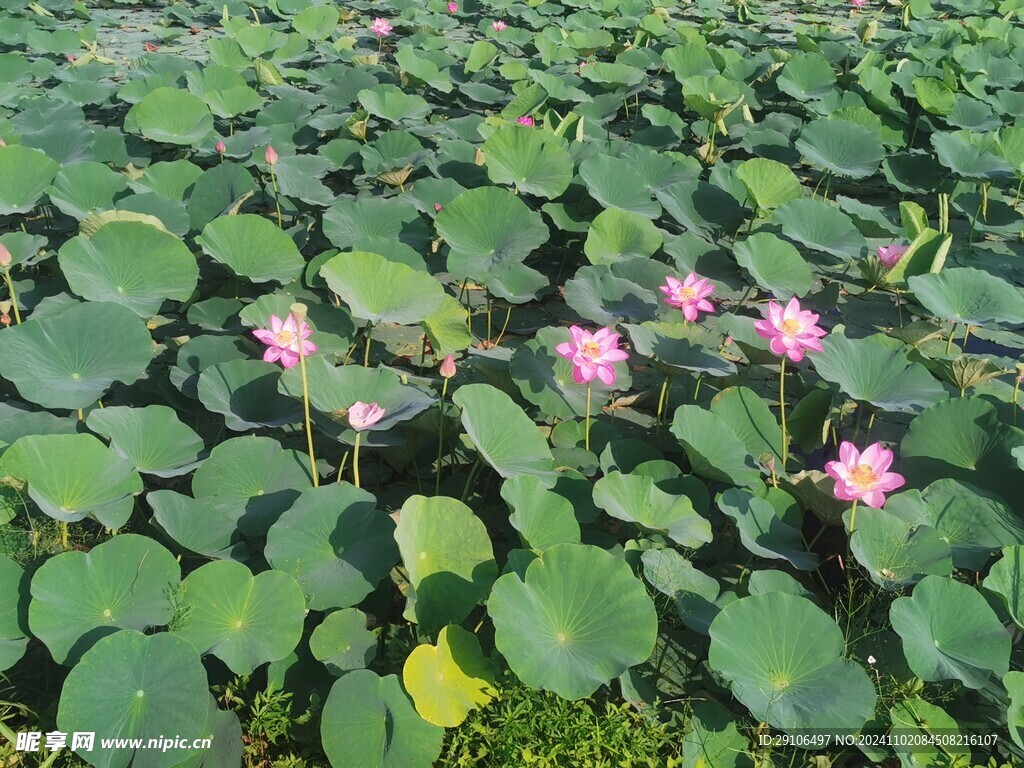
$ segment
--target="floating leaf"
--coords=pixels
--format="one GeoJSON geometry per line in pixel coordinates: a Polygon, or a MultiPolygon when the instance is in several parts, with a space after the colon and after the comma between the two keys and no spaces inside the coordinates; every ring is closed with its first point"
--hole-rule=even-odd
{"type": "Polygon", "coordinates": [[[322,266],[320,272],[331,290],[340,296],[355,316],[375,324],[383,322],[402,324],[417,323],[424,320],[441,307],[445,294],[439,282],[430,276],[405,265],[393,262],[377,253],[357,252],[338,254],[322,266]]]}
{"type": "Polygon", "coordinates": [[[678,544],[689,549],[695,549],[712,540],[711,524],[695,511],[692,501],[684,495],[672,495],[657,488],[653,480],[649,477],[611,472],[597,482],[594,487],[594,503],[614,518],[637,524],[647,529],[666,532],[669,537],[678,544]]]}
{"type": "Polygon", "coordinates": [[[549,133],[522,126],[512,125],[503,128],[490,135],[481,147],[484,153],[489,177],[493,183],[511,185],[523,193],[549,198],[556,198],[566,190],[573,176],[573,160],[566,147],[566,142],[549,133]]]}
{"type": "Polygon", "coordinates": [[[310,650],[314,658],[323,663],[332,674],[339,676],[346,672],[368,667],[375,656],[378,644],[377,634],[367,629],[367,615],[355,607],[330,612],[314,630],[309,640],[310,650]]]}
{"type": "Polygon", "coordinates": [[[304,265],[303,259],[291,238],[269,220],[257,215],[245,214],[236,216],[222,216],[208,223],[196,240],[210,257],[223,264],[235,274],[259,283],[272,281],[286,283],[297,277],[304,265]]]}
{"type": "Polygon", "coordinates": [[[441,727],[458,727],[472,710],[485,706],[497,695],[494,676],[474,634],[456,625],[449,625],[440,630],[436,646],[422,644],[413,649],[405,661],[403,669],[403,681],[420,715],[428,722],[441,727]]]}

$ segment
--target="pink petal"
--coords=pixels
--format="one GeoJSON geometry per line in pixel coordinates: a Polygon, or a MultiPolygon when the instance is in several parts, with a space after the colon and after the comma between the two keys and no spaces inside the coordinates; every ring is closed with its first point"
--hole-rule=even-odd
{"type": "Polygon", "coordinates": [[[794,362],[799,362],[803,360],[804,356],[803,349],[798,346],[794,348],[787,351],[788,358],[794,362]]]}
{"type": "Polygon", "coordinates": [[[892,453],[884,448],[881,443],[877,442],[867,447],[862,453],[860,457],[860,462],[869,465],[876,476],[881,475],[892,461],[892,453]],[[889,454],[887,465],[883,468],[879,466],[887,453],[889,454]]]}
{"type": "Polygon", "coordinates": [[[766,320],[759,320],[754,323],[755,332],[762,338],[772,338],[777,335],[777,334],[773,326],[766,320]]]}
{"type": "Polygon", "coordinates": [[[673,276],[666,276],[666,286],[661,289],[667,293],[671,292],[673,293],[684,285],[683,283],[673,276]]]}
{"type": "Polygon", "coordinates": [[[260,341],[265,344],[271,345],[276,344],[276,337],[270,330],[262,329],[258,329],[251,332],[260,341]]]}
{"type": "Polygon", "coordinates": [[[698,317],[698,308],[691,303],[688,303],[682,307],[683,314],[687,321],[692,322],[696,321],[698,317]]]}
{"type": "Polygon", "coordinates": [[[876,486],[879,491],[889,492],[905,485],[905,478],[901,475],[896,473],[886,472],[881,477],[876,486]]]}
{"type": "Polygon", "coordinates": [[[800,320],[801,308],[799,301],[796,296],[793,296],[787,304],[783,314],[783,319],[788,320],[800,320]]]}
{"type": "Polygon", "coordinates": [[[696,305],[698,310],[708,313],[714,313],[714,307],[711,303],[704,299],[700,299],[696,305]]]}
{"type": "Polygon", "coordinates": [[[564,342],[557,345],[555,349],[557,353],[563,357],[571,359],[573,358],[576,352],[576,348],[568,342],[564,342]]]}
{"type": "Polygon", "coordinates": [[[569,330],[573,341],[577,347],[581,346],[586,340],[586,338],[589,334],[579,326],[572,325],[569,330]]]}
{"type": "Polygon", "coordinates": [[[839,453],[841,462],[848,467],[853,467],[860,463],[860,454],[854,443],[847,441],[843,441],[840,446],[839,453]]]}
{"type": "Polygon", "coordinates": [[[769,346],[770,350],[777,355],[782,355],[787,353],[787,348],[783,337],[777,335],[772,337],[769,346]]]}
{"type": "Polygon", "coordinates": [[[852,501],[856,499],[856,497],[850,493],[845,483],[841,482],[837,482],[834,486],[833,490],[833,494],[837,499],[845,501],[852,501]]]}
{"type": "Polygon", "coordinates": [[[271,315],[270,318],[271,330],[275,335],[280,332],[283,326],[283,321],[279,317],[275,315],[271,315]]]}
{"type": "Polygon", "coordinates": [[[263,356],[263,360],[266,362],[275,362],[282,356],[283,351],[280,347],[271,346],[266,349],[263,356]]]}
{"type": "Polygon", "coordinates": [[[614,385],[616,378],[616,372],[612,366],[608,365],[609,366],[598,366],[597,371],[597,375],[601,382],[608,386],[614,385]]]}
{"type": "Polygon", "coordinates": [[[767,312],[767,316],[772,325],[777,325],[783,320],[783,310],[781,306],[774,301],[769,301],[767,312]]]}
{"type": "Polygon", "coordinates": [[[625,350],[616,348],[602,355],[602,360],[610,362],[618,362],[627,360],[629,357],[629,353],[625,350]]]}
{"type": "Polygon", "coordinates": [[[883,508],[885,501],[885,495],[880,490],[874,489],[863,494],[862,501],[867,505],[874,508],[883,508]]]}
{"type": "Polygon", "coordinates": [[[282,350],[281,353],[280,361],[285,368],[290,368],[298,364],[299,360],[298,354],[289,350],[282,350]]]}
{"type": "Polygon", "coordinates": [[[586,379],[584,378],[582,368],[578,366],[574,366],[573,371],[573,379],[576,383],[581,384],[585,383],[586,379]]]}
{"type": "Polygon", "coordinates": [[[800,338],[799,342],[804,348],[819,352],[823,351],[821,344],[816,337],[810,337],[806,338],[800,338]]]}

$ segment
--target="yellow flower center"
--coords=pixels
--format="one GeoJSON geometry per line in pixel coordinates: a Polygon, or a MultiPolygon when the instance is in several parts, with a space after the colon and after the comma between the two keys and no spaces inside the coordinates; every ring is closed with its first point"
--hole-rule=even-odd
{"type": "Polygon", "coordinates": [[[859,488],[866,488],[871,487],[877,483],[878,479],[870,465],[865,464],[861,464],[851,469],[848,475],[848,479],[849,483],[859,488]]]}
{"type": "Polygon", "coordinates": [[[791,336],[798,335],[802,329],[801,325],[797,320],[787,319],[778,324],[778,330],[782,332],[784,335],[791,336]]]}
{"type": "Polygon", "coordinates": [[[587,342],[580,346],[580,353],[587,359],[592,361],[600,357],[601,353],[600,345],[594,342],[587,342]]]}
{"type": "Polygon", "coordinates": [[[695,299],[697,294],[694,288],[690,287],[683,287],[677,290],[677,298],[680,300],[690,300],[695,299]]]}
{"type": "Polygon", "coordinates": [[[291,344],[295,341],[295,334],[286,329],[283,329],[275,335],[278,345],[283,346],[287,346],[291,344]]]}

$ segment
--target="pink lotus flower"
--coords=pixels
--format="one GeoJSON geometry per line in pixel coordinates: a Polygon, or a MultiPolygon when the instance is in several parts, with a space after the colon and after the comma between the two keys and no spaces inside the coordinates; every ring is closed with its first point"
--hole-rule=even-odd
{"type": "Polygon", "coordinates": [[[386,413],[386,409],[382,408],[376,403],[369,404],[357,400],[348,410],[348,419],[351,427],[359,432],[372,426],[380,421],[386,413]]]}
{"type": "Polygon", "coordinates": [[[899,262],[909,249],[909,246],[892,244],[888,246],[879,246],[877,250],[877,255],[880,262],[888,269],[892,269],[899,262]]]}
{"type": "Polygon", "coordinates": [[[435,213],[437,213],[441,211],[443,207],[442,205],[438,203],[434,203],[434,207],[435,213]]]}
{"type": "Polygon", "coordinates": [[[871,507],[880,508],[885,504],[885,494],[905,484],[905,480],[901,475],[888,471],[893,461],[893,452],[883,447],[881,443],[877,442],[869,446],[861,454],[853,443],[845,441],[840,444],[840,461],[829,461],[825,467],[826,474],[836,480],[833,492],[837,499],[848,501],[862,500],[871,507]]]}
{"type": "Polygon", "coordinates": [[[12,256],[8,249],[0,242],[0,268],[5,268],[9,266],[12,262],[12,256]]]}
{"type": "Polygon", "coordinates": [[[386,20],[382,18],[375,18],[370,27],[371,30],[379,39],[390,35],[393,30],[393,26],[386,20]]]}
{"type": "Polygon", "coordinates": [[[454,2],[449,2],[447,5],[447,9],[449,13],[453,13],[453,14],[458,12],[458,4],[454,2]]]}
{"type": "MultiPolygon", "coordinates": [[[[269,362],[275,362],[279,360],[285,368],[290,368],[299,363],[299,339],[300,329],[293,314],[289,314],[287,318],[283,321],[275,315],[271,315],[271,330],[261,329],[253,331],[253,335],[268,347],[264,353],[263,360],[269,362]]],[[[316,351],[318,346],[306,340],[313,333],[307,322],[301,322],[302,355],[307,356],[316,351]]]]}
{"type": "Polygon", "coordinates": [[[517,123],[524,126],[530,127],[534,127],[535,123],[534,119],[530,116],[522,116],[517,119],[517,123]]]}
{"type": "Polygon", "coordinates": [[[268,164],[272,166],[276,164],[279,158],[278,155],[272,146],[268,145],[268,146],[265,152],[265,159],[268,164]]]}
{"type": "Polygon", "coordinates": [[[492,21],[492,29],[496,32],[504,31],[507,27],[506,23],[500,20],[492,21]]]}
{"type": "Polygon", "coordinates": [[[67,54],[66,56],[66,60],[70,63],[74,63],[76,59],[75,60],[75,56],[71,54],[67,54]]]}
{"type": "Polygon", "coordinates": [[[439,368],[439,373],[444,379],[449,379],[455,376],[457,371],[456,365],[453,357],[450,353],[443,360],[439,368]]]}
{"type": "Polygon", "coordinates": [[[863,7],[867,4],[867,0],[850,0],[850,4],[855,8],[859,8],[863,7]]]}
{"type": "Polygon", "coordinates": [[[666,285],[660,286],[660,290],[668,297],[664,301],[671,306],[681,309],[686,320],[692,322],[697,320],[700,312],[714,313],[714,307],[706,298],[713,293],[714,289],[708,282],[706,278],[699,277],[696,273],[690,273],[683,281],[671,276],[666,276],[666,285]]]}
{"type": "Polygon", "coordinates": [[[803,360],[805,349],[823,351],[818,338],[826,336],[828,332],[816,325],[820,315],[802,309],[797,298],[793,296],[785,308],[774,301],[769,302],[766,318],[755,322],[755,331],[760,336],[771,340],[769,345],[772,352],[778,355],[787,355],[794,363],[803,360]]]}
{"type": "Polygon", "coordinates": [[[614,385],[616,378],[616,374],[613,363],[628,360],[628,353],[618,348],[619,334],[606,327],[602,328],[593,334],[573,324],[570,329],[572,341],[559,344],[556,348],[558,354],[572,361],[574,366],[573,378],[576,383],[586,383],[592,381],[595,377],[608,386],[614,385]]]}
{"type": "Polygon", "coordinates": [[[215,146],[216,153],[223,155],[226,151],[226,146],[223,140],[218,140],[215,146]]]}

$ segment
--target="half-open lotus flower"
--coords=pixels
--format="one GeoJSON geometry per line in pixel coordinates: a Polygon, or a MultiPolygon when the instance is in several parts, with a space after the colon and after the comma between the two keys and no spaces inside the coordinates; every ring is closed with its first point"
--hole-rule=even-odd
{"type": "Polygon", "coordinates": [[[380,421],[386,413],[386,409],[382,408],[376,403],[367,403],[360,401],[356,401],[348,410],[348,419],[351,427],[359,432],[372,426],[380,421]]]}
{"type": "Polygon", "coordinates": [[[270,317],[271,329],[260,329],[253,331],[253,335],[267,346],[262,360],[269,362],[280,361],[285,368],[291,368],[299,362],[300,340],[301,334],[302,355],[307,356],[316,351],[318,346],[307,340],[312,331],[308,323],[304,322],[299,326],[294,316],[290,314],[283,322],[276,314],[270,317]]]}

